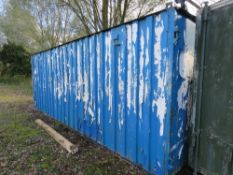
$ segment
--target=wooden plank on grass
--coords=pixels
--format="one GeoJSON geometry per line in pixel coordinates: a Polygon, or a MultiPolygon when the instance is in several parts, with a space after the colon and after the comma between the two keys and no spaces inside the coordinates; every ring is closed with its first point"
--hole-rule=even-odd
{"type": "Polygon", "coordinates": [[[74,154],[78,151],[78,147],[77,146],[73,144],[68,140],[52,128],[44,122],[42,120],[38,119],[34,121],[41,127],[53,138],[65,149],[66,149],[69,153],[74,154]]]}

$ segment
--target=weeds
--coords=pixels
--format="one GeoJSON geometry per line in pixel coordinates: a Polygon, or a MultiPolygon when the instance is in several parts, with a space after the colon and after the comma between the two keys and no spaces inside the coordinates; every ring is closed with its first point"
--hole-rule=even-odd
{"type": "Polygon", "coordinates": [[[0,175],[17,174],[61,174],[94,175],[106,175],[125,174],[129,175],[138,174],[145,174],[145,173],[133,165],[120,158],[109,151],[89,141],[77,133],[68,129],[68,128],[38,112],[37,110],[33,108],[32,95],[32,89],[31,80],[27,78],[18,76],[11,79],[8,77],[0,77],[0,175]],[[46,122],[57,130],[63,135],[79,146],[79,152],[75,155],[69,155],[53,139],[49,137],[47,133],[38,127],[34,123],[35,118],[43,118],[46,122]]]}

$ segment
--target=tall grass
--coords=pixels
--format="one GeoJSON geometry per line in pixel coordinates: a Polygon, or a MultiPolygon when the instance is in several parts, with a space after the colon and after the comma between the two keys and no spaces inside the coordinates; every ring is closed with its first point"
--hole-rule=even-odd
{"type": "Polygon", "coordinates": [[[27,77],[19,75],[17,76],[12,76],[14,77],[6,76],[0,76],[0,86],[9,86],[14,89],[18,89],[22,90],[25,95],[32,95],[32,84],[31,77],[27,77]]]}
{"type": "Polygon", "coordinates": [[[15,85],[19,85],[23,83],[25,83],[25,81],[30,81],[31,77],[27,77],[22,75],[17,75],[15,76],[0,76],[0,83],[2,84],[15,85]]]}

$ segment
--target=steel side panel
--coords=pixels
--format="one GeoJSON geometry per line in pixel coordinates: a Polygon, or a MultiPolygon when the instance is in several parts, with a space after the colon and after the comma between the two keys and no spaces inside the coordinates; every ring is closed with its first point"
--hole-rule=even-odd
{"type": "MultiPolygon", "coordinates": [[[[175,22],[177,15],[175,9],[171,8],[156,15],[152,15],[134,22],[116,27],[104,32],[99,33],[38,54],[33,56],[32,60],[34,99],[36,107],[43,112],[85,135],[135,163],[140,165],[146,170],[156,175],[172,174],[174,170],[180,169],[184,162],[176,160],[170,163],[170,153],[169,149],[171,140],[174,144],[180,140],[176,138],[169,139],[174,136],[170,133],[177,130],[171,129],[175,121],[171,120],[173,107],[172,104],[173,93],[177,93],[177,89],[174,89],[176,82],[172,80],[172,76],[177,76],[178,72],[173,70],[174,64],[173,44],[175,27],[175,22]]],[[[177,156],[178,152],[174,152],[173,155],[177,156]]],[[[181,121],[186,119],[177,117],[181,121]]]]}
{"type": "MultiPolygon", "coordinates": [[[[188,131],[190,127],[190,103],[191,96],[190,89],[190,79],[185,78],[181,76],[180,71],[182,68],[182,58],[194,60],[194,49],[195,33],[195,23],[179,15],[175,22],[176,26],[176,30],[178,30],[178,34],[179,42],[175,45],[174,49],[173,70],[173,81],[172,104],[172,116],[171,120],[170,155],[170,159],[169,163],[175,167],[174,164],[178,165],[184,162],[187,162],[188,158],[187,156],[188,154],[188,131]]],[[[174,171],[178,171],[179,169],[170,168],[174,171]]]]}
{"type": "Polygon", "coordinates": [[[97,142],[103,144],[104,144],[104,103],[104,62],[104,34],[102,33],[97,35],[96,44],[96,66],[96,73],[97,79],[96,77],[97,83],[97,91],[96,98],[97,96],[96,110],[97,114],[96,118],[97,122],[97,142]]]}
{"type": "Polygon", "coordinates": [[[90,38],[89,46],[90,48],[90,74],[89,72],[90,80],[90,96],[90,100],[89,111],[88,109],[90,116],[90,124],[89,122],[90,128],[90,137],[94,140],[96,141],[97,133],[97,124],[96,115],[97,117],[96,108],[96,91],[97,87],[96,82],[96,62],[96,37],[95,35],[90,38]]]}
{"type": "Polygon", "coordinates": [[[137,129],[138,117],[137,113],[138,109],[137,105],[138,103],[138,85],[137,87],[138,81],[138,62],[137,58],[139,57],[139,40],[138,29],[139,23],[137,22],[139,21],[135,22],[131,25],[127,25],[127,59],[128,57],[127,64],[127,95],[126,93],[127,101],[127,105],[126,122],[127,120],[126,127],[126,155],[129,160],[136,162],[137,158],[137,141],[138,143],[137,136],[137,129]]]}
{"type": "Polygon", "coordinates": [[[232,69],[233,61],[232,57],[233,53],[232,51],[233,45],[233,12],[232,14],[233,6],[232,1],[223,1],[215,6],[206,8],[207,12],[207,20],[202,19],[204,15],[204,13],[200,16],[201,22],[198,26],[200,31],[206,32],[204,34],[198,33],[197,40],[201,47],[204,43],[204,50],[199,47],[197,49],[198,61],[198,72],[203,72],[203,79],[198,80],[203,84],[198,90],[198,99],[201,103],[199,108],[197,108],[198,117],[200,124],[196,130],[196,132],[200,132],[198,145],[196,145],[196,166],[197,170],[206,175],[233,175],[233,132],[232,128],[233,124],[233,107],[232,109],[233,103],[232,101],[233,97],[233,73],[232,69]],[[206,23],[206,31],[203,31],[205,21],[206,23]],[[201,61],[204,61],[204,65],[200,65],[201,61]],[[204,58],[204,60],[200,59],[204,58]]]}

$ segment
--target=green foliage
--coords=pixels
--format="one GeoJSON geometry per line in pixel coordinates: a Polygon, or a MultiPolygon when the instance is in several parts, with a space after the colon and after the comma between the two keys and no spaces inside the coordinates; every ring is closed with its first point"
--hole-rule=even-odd
{"type": "Polygon", "coordinates": [[[3,7],[5,12],[1,15],[0,13],[0,44],[6,40],[14,43],[18,45],[22,45],[25,49],[31,53],[50,48],[73,39],[77,37],[82,29],[79,21],[75,16],[72,10],[65,6],[59,3],[58,0],[48,0],[44,1],[38,0],[9,0],[5,2],[3,7]]]}
{"type": "Polygon", "coordinates": [[[30,15],[30,11],[25,8],[25,0],[20,1],[16,0],[10,0],[5,2],[3,7],[5,12],[4,13],[0,18],[0,29],[1,31],[5,36],[7,40],[14,43],[18,45],[21,45],[29,51],[34,52],[40,49],[38,41],[40,37],[40,34],[38,33],[38,29],[37,25],[36,20],[33,16],[30,15]]]}
{"type": "Polygon", "coordinates": [[[22,46],[12,43],[7,43],[9,44],[5,44],[0,52],[0,75],[10,75],[8,76],[22,75],[29,76],[31,73],[30,55],[22,46]]]}

